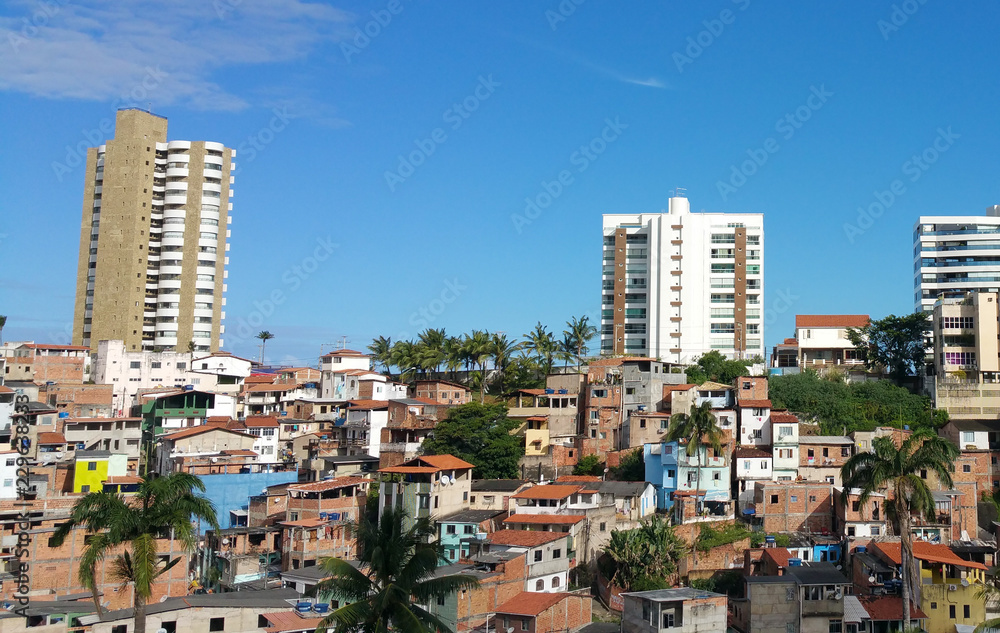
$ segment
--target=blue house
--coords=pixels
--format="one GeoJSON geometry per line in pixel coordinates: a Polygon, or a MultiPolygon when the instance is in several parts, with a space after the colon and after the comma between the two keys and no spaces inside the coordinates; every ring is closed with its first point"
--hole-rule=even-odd
{"type": "Polygon", "coordinates": [[[677,457],[678,445],[676,441],[667,443],[648,443],[644,445],[643,452],[645,471],[645,479],[653,485],[655,490],[656,506],[657,510],[668,510],[673,506],[672,494],[677,488],[677,457]]]}
{"type": "Polygon", "coordinates": [[[491,533],[500,527],[499,522],[507,515],[507,511],[485,510],[461,510],[437,520],[439,540],[444,549],[444,564],[454,564],[461,558],[467,557],[469,553],[469,539],[475,538],[477,533],[482,534],[491,533]]]}

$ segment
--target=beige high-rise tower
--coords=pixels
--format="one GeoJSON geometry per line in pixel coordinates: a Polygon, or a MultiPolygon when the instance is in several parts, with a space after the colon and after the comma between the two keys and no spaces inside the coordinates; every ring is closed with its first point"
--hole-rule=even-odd
{"type": "Polygon", "coordinates": [[[222,344],[225,284],[231,204],[232,160],[236,152],[217,142],[167,141],[167,119],[142,110],[126,109],[117,112],[115,137],[99,147],[89,149],[87,157],[74,322],[74,343],[96,347],[99,340],[123,340],[127,350],[217,351],[222,344]]]}

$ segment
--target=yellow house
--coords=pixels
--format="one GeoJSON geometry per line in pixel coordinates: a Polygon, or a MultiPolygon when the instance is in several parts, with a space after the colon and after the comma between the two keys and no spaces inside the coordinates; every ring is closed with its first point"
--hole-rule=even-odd
{"type": "Polygon", "coordinates": [[[538,455],[545,455],[549,454],[550,436],[547,416],[529,416],[526,421],[526,426],[524,431],[525,441],[525,456],[538,455]]]}
{"type": "Polygon", "coordinates": [[[109,451],[93,450],[77,450],[75,456],[73,487],[73,492],[78,493],[96,492],[103,489],[103,483],[111,477],[125,476],[127,472],[128,456],[124,454],[116,454],[109,451]]]}
{"type": "MultiPolygon", "coordinates": [[[[974,627],[986,620],[985,602],[976,595],[985,578],[986,566],[978,562],[963,560],[946,545],[917,541],[914,545],[914,556],[920,563],[920,607],[928,616],[925,625],[928,633],[954,633],[956,624],[974,627]]],[[[885,561],[900,566],[900,542],[883,542],[875,545],[875,549],[885,561]]]]}

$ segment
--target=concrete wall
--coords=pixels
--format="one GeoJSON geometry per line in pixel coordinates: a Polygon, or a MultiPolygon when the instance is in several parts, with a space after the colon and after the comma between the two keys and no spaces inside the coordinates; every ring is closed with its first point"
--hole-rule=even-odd
{"type": "MultiPolygon", "coordinates": [[[[284,483],[293,483],[297,481],[297,474],[294,470],[287,472],[229,474],[221,475],[202,475],[201,479],[206,488],[205,496],[211,500],[215,506],[221,529],[233,527],[230,518],[230,511],[237,509],[247,509],[249,505],[249,496],[260,495],[263,489],[269,486],[284,483]]],[[[207,530],[209,526],[201,525],[201,531],[207,530]]]]}

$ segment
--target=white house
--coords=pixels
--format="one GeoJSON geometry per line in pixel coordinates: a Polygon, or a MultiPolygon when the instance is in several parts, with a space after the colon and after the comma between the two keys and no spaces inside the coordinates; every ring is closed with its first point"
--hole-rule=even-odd
{"type": "Polygon", "coordinates": [[[772,467],[773,463],[772,452],[751,446],[734,449],[732,460],[732,471],[737,484],[738,502],[737,512],[741,512],[754,504],[754,482],[759,480],[770,481],[773,475],[772,467]]]}
{"type": "Polygon", "coordinates": [[[739,405],[739,441],[745,446],[770,446],[772,442],[770,419],[771,400],[740,400],[739,405]]]}
{"type": "Polygon", "coordinates": [[[772,478],[776,481],[794,481],[798,475],[800,462],[799,421],[794,415],[783,411],[775,411],[770,414],[771,432],[773,440],[772,451],[772,478]]]}
{"type": "Polygon", "coordinates": [[[279,446],[278,420],[272,416],[251,416],[246,418],[243,424],[246,428],[246,433],[253,435],[255,439],[252,450],[259,455],[258,461],[262,463],[277,463],[281,461],[279,446]]]}
{"type": "Polygon", "coordinates": [[[348,384],[346,373],[355,369],[367,373],[371,368],[370,356],[353,350],[341,349],[329,353],[320,357],[321,382],[320,387],[320,397],[325,399],[346,400],[350,399],[347,395],[346,391],[348,384]]]}
{"type": "Polygon", "coordinates": [[[8,450],[0,452],[0,499],[16,499],[18,495],[17,490],[17,459],[20,454],[15,451],[8,450]]]}

